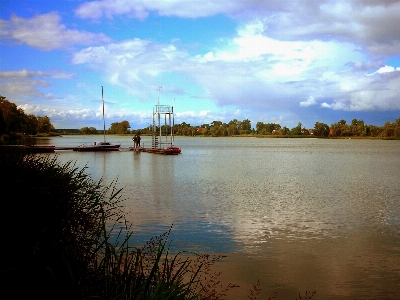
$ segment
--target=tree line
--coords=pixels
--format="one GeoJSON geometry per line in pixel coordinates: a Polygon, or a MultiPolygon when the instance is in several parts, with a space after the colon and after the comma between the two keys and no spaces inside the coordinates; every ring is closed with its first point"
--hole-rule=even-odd
{"type": "MultiPolygon", "coordinates": [[[[171,128],[167,125],[162,127],[162,132],[171,133],[171,129],[174,135],[183,136],[210,136],[214,137],[245,136],[298,137],[368,137],[391,138],[400,138],[400,117],[394,122],[387,121],[384,126],[366,125],[363,120],[352,119],[351,124],[347,124],[346,120],[341,120],[332,124],[331,126],[321,122],[316,122],[314,128],[310,129],[305,128],[300,121],[297,126],[291,128],[275,123],[269,123],[257,122],[255,128],[252,128],[251,121],[247,119],[242,121],[236,119],[232,120],[228,123],[224,123],[219,121],[214,121],[210,124],[204,124],[200,126],[192,126],[184,122],[180,124],[176,124],[171,128]]],[[[137,134],[147,134],[152,132],[148,126],[147,128],[131,131],[137,134]]]]}
{"type": "Polygon", "coordinates": [[[49,134],[56,131],[50,120],[50,118],[46,116],[42,117],[38,117],[31,114],[26,114],[21,108],[17,108],[15,104],[7,100],[6,101],[6,97],[0,95],[0,135],[11,135],[25,134],[30,135],[45,134],[49,134]]]}
{"type": "MultiPolygon", "coordinates": [[[[172,126],[166,125],[161,126],[161,132],[167,134],[173,134],[179,136],[208,136],[217,137],[240,136],[265,136],[288,137],[369,137],[392,138],[400,138],[400,117],[394,122],[387,121],[384,126],[366,125],[363,120],[353,119],[349,125],[345,120],[341,120],[330,125],[322,122],[316,122],[313,129],[306,129],[300,121],[297,126],[291,128],[275,123],[271,123],[257,122],[254,129],[250,120],[246,119],[241,121],[234,119],[226,123],[219,121],[214,121],[209,124],[203,124],[199,126],[194,126],[184,122],[172,126]]],[[[0,135],[29,134],[27,135],[48,134],[103,134],[103,130],[98,130],[93,127],[84,127],[80,129],[55,129],[48,117],[39,117],[29,114],[25,114],[23,110],[0,95],[0,135]]],[[[112,123],[106,131],[107,134],[137,134],[141,135],[152,134],[153,130],[153,126],[148,126],[144,128],[132,130],[128,120],[123,120],[125,121],[112,123]]],[[[160,128],[156,128],[156,132],[160,132],[160,128]]]]}

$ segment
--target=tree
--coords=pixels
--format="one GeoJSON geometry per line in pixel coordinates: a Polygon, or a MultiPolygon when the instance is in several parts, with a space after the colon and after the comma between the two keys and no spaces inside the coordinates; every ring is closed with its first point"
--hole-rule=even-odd
{"type": "Polygon", "coordinates": [[[394,137],[395,135],[396,127],[395,123],[390,123],[388,120],[384,125],[383,130],[380,134],[379,136],[384,137],[394,137]]]}
{"type": "Polygon", "coordinates": [[[251,121],[248,119],[243,120],[240,124],[240,134],[250,134],[252,130],[251,125],[251,121]]]}
{"type": "Polygon", "coordinates": [[[33,115],[26,115],[22,109],[17,107],[15,104],[7,100],[6,101],[6,97],[0,95],[0,134],[14,134],[23,133],[32,135],[39,133],[49,133],[55,131],[54,127],[47,116],[43,117],[37,117],[33,115]]]}
{"type": "Polygon", "coordinates": [[[290,135],[302,135],[302,124],[300,121],[297,126],[291,129],[290,133],[292,134],[290,135]]]}
{"type": "Polygon", "coordinates": [[[228,136],[240,135],[239,134],[239,130],[236,125],[237,124],[230,124],[232,123],[228,124],[228,126],[227,130],[228,136]]]}
{"type": "Polygon", "coordinates": [[[353,136],[364,136],[366,135],[366,131],[364,123],[364,121],[355,119],[353,119],[351,124],[349,128],[349,130],[353,136]]]}
{"type": "Polygon", "coordinates": [[[345,136],[350,136],[351,134],[351,133],[350,129],[345,120],[341,119],[339,122],[332,124],[331,129],[332,127],[332,133],[331,135],[336,137],[345,136]]]}
{"type": "Polygon", "coordinates": [[[323,137],[327,137],[329,134],[329,127],[328,125],[324,123],[316,122],[314,128],[313,135],[316,136],[323,137]]]}
{"type": "Polygon", "coordinates": [[[257,122],[256,125],[256,133],[258,134],[262,134],[263,129],[264,127],[264,123],[262,122],[257,122]]]}
{"type": "Polygon", "coordinates": [[[223,123],[220,121],[213,121],[211,124],[210,129],[209,131],[211,135],[215,137],[220,136],[224,136],[224,130],[223,123]]]}
{"type": "Polygon", "coordinates": [[[7,101],[5,96],[0,96],[0,112],[1,110],[5,129],[4,128],[4,133],[9,134],[14,134],[20,132],[22,132],[22,126],[24,122],[24,113],[22,109],[18,109],[16,105],[14,103],[7,101]]]}
{"type": "Polygon", "coordinates": [[[115,134],[126,134],[128,133],[128,129],[131,128],[129,122],[125,120],[121,122],[116,122],[111,124],[110,128],[108,129],[108,133],[115,134]]]}
{"type": "Polygon", "coordinates": [[[32,135],[36,135],[38,131],[39,124],[38,119],[37,117],[31,114],[27,115],[25,115],[25,119],[23,127],[23,132],[26,134],[32,135]]]}
{"type": "Polygon", "coordinates": [[[55,129],[51,123],[49,118],[46,116],[44,117],[37,117],[37,132],[42,133],[47,133],[54,132],[55,130],[55,129]]]}
{"type": "Polygon", "coordinates": [[[211,123],[211,127],[217,127],[222,126],[223,123],[220,121],[214,121],[212,122],[211,123]]]}
{"type": "Polygon", "coordinates": [[[3,112],[1,106],[0,109],[0,135],[4,134],[5,132],[6,134],[6,123],[3,116],[3,112]]]}
{"type": "Polygon", "coordinates": [[[256,133],[259,134],[264,135],[268,135],[280,130],[281,129],[281,125],[280,124],[272,123],[268,123],[264,124],[263,122],[257,122],[256,125],[256,133]]]}
{"type": "Polygon", "coordinates": [[[228,124],[227,132],[229,136],[239,135],[239,124],[240,122],[236,119],[232,119],[228,124]]]}
{"type": "Polygon", "coordinates": [[[97,134],[97,129],[93,127],[84,127],[80,129],[81,134],[97,134]]]}

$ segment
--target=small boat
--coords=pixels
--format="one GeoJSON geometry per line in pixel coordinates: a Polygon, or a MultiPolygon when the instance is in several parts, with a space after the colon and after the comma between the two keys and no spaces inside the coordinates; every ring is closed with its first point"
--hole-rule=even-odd
{"type": "Polygon", "coordinates": [[[180,154],[181,152],[181,148],[173,145],[170,146],[166,148],[165,147],[165,151],[169,154],[180,154]]]}
{"type": "Polygon", "coordinates": [[[83,144],[77,147],[73,148],[73,151],[89,152],[90,151],[119,151],[120,145],[121,144],[113,144],[109,142],[94,142],[94,143],[90,145],[87,144],[83,144]]]}
{"type": "Polygon", "coordinates": [[[73,151],[89,152],[90,151],[119,151],[119,149],[121,145],[119,144],[113,144],[109,142],[106,142],[106,138],[105,133],[106,132],[105,128],[104,107],[103,86],[101,86],[102,90],[102,95],[103,115],[103,125],[104,141],[102,142],[92,142],[94,143],[90,145],[86,144],[83,144],[77,147],[73,148],[73,151]]]}

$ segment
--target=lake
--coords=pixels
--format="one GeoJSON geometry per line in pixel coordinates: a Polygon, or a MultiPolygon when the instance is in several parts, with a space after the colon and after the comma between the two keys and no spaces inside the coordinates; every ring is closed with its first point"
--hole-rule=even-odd
{"type": "MultiPolygon", "coordinates": [[[[74,161],[81,167],[87,165],[87,171],[96,181],[103,177],[107,184],[117,179],[117,186],[123,188],[124,207],[138,243],[143,243],[151,237],[165,233],[173,223],[171,238],[173,247],[198,253],[223,254],[228,255],[216,268],[222,271],[221,279],[225,283],[231,282],[241,286],[229,295],[229,299],[247,299],[251,286],[260,278],[262,290],[259,299],[265,299],[277,292],[276,299],[296,299],[300,293],[303,298],[306,291],[316,291],[315,299],[400,299],[400,141],[346,139],[229,138],[175,137],[175,144],[182,148],[182,154],[175,156],[127,151],[132,144],[131,136],[109,136],[107,141],[122,143],[121,152],[87,153],[60,150],[56,155],[61,162],[74,161]]],[[[40,143],[62,146],[73,146],[102,139],[102,136],[66,136],[40,140],[40,143]]],[[[151,137],[142,136],[142,142],[146,148],[151,146],[151,137]]]]}

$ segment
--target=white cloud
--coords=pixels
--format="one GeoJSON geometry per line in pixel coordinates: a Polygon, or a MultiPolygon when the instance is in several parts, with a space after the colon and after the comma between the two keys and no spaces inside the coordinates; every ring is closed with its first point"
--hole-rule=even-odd
{"type": "Polygon", "coordinates": [[[82,18],[98,19],[104,17],[111,18],[115,16],[125,15],[133,18],[146,19],[151,12],[161,16],[171,16],[183,18],[193,18],[208,17],[223,14],[244,22],[251,20],[261,20],[265,25],[265,31],[270,37],[285,40],[326,40],[355,41],[362,44],[364,48],[376,53],[397,53],[400,46],[400,17],[400,1],[373,1],[355,0],[351,1],[337,0],[320,2],[298,0],[287,3],[278,0],[264,1],[252,1],[234,0],[227,3],[223,1],[210,1],[194,0],[189,2],[185,0],[158,1],[132,0],[98,0],[84,3],[75,11],[76,15],[82,18]]]}
{"type": "Polygon", "coordinates": [[[192,79],[206,91],[210,99],[220,106],[244,106],[248,109],[258,110],[263,109],[284,110],[291,109],[300,103],[301,107],[315,106],[318,98],[331,97],[332,103],[325,102],[322,107],[338,110],[355,111],[368,111],[374,109],[394,109],[398,107],[393,101],[393,94],[385,91],[387,82],[372,81],[362,72],[352,72],[350,65],[365,60],[365,55],[357,51],[357,47],[350,43],[340,43],[317,41],[280,41],[264,35],[264,24],[256,21],[243,26],[238,30],[237,36],[220,48],[201,56],[197,55],[191,56],[186,51],[173,44],[162,44],[151,41],[136,39],[87,48],[75,53],[73,57],[73,64],[87,64],[107,75],[112,83],[130,90],[135,96],[145,99],[149,96],[144,90],[158,85],[159,81],[164,75],[183,74],[192,79]],[[380,102],[372,101],[379,96],[380,102]]]}
{"type": "Polygon", "coordinates": [[[303,107],[307,107],[312,105],[316,105],[317,103],[315,99],[313,99],[315,98],[311,96],[305,101],[300,102],[300,106],[303,107]]]}
{"type": "Polygon", "coordinates": [[[15,41],[19,43],[24,43],[31,47],[43,50],[63,49],[67,49],[75,45],[88,45],[97,44],[103,42],[109,42],[111,39],[102,34],[94,34],[86,31],[72,30],[67,29],[65,25],[60,24],[61,19],[58,13],[54,12],[41,15],[37,15],[30,19],[26,19],[15,16],[12,16],[9,21],[2,20],[1,27],[0,36],[4,39],[15,41]]]}
{"type": "Polygon", "coordinates": [[[388,73],[398,71],[400,71],[400,67],[396,67],[396,68],[394,67],[385,65],[385,66],[380,68],[375,72],[370,75],[377,74],[388,73]]]}
{"type": "Polygon", "coordinates": [[[176,16],[186,18],[194,18],[211,16],[228,11],[234,11],[245,6],[244,3],[240,3],[240,1],[234,1],[228,5],[222,1],[213,1],[191,0],[190,2],[179,0],[171,0],[167,1],[157,0],[148,1],[144,0],[101,0],[97,1],[86,2],[75,10],[75,14],[82,18],[98,19],[103,17],[112,18],[113,16],[126,15],[134,18],[143,19],[147,18],[150,12],[154,12],[162,16],[176,16]]]}
{"type": "Polygon", "coordinates": [[[5,96],[6,94],[8,98],[21,97],[37,97],[45,99],[54,99],[57,97],[49,93],[45,94],[37,88],[49,88],[52,84],[50,80],[53,78],[56,79],[70,79],[72,76],[72,74],[62,71],[54,70],[49,72],[37,71],[31,71],[23,69],[19,71],[8,71],[0,72],[0,89],[5,96]]]}
{"type": "Polygon", "coordinates": [[[352,74],[348,74],[342,78],[341,83],[333,88],[337,89],[337,93],[332,93],[333,97],[332,103],[325,102],[321,104],[321,107],[336,110],[365,112],[380,111],[393,111],[400,110],[400,105],[398,89],[397,87],[400,86],[400,72],[385,72],[383,73],[377,73],[373,76],[369,75],[352,74]]]}
{"type": "MultiPolygon", "coordinates": [[[[314,2],[292,1],[291,5],[283,6],[277,1],[269,3],[268,10],[255,2],[247,2],[245,14],[237,11],[242,8],[242,1],[234,1],[228,6],[217,3],[212,6],[200,6],[199,10],[185,9],[189,7],[180,1],[171,1],[167,3],[155,1],[150,2],[138,1],[129,3],[122,1],[99,1],[90,3],[92,13],[97,11],[96,17],[125,14],[134,10],[135,4],[139,9],[141,18],[147,17],[146,13],[157,11],[161,15],[171,15],[195,18],[204,15],[214,15],[216,11],[241,18],[247,13],[251,17],[252,21],[242,23],[235,37],[220,47],[206,53],[189,57],[186,52],[172,45],[163,45],[141,40],[136,41],[141,49],[157,60],[151,65],[144,60],[145,54],[141,55],[127,42],[123,43],[134,55],[128,58],[128,51],[122,51],[122,43],[116,45],[114,54],[111,45],[106,46],[107,50],[103,53],[104,57],[114,57],[109,61],[124,60],[123,67],[114,65],[107,67],[107,73],[112,73],[114,82],[122,81],[126,78],[144,83],[168,72],[176,72],[187,74],[205,89],[212,100],[219,105],[241,105],[245,102],[248,109],[289,109],[297,103],[302,107],[316,106],[318,98],[331,98],[331,104],[327,100],[320,106],[334,110],[357,111],[369,111],[373,109],[397,109],[398,105],[393,102],[395,90],[386,91],[388,83],[368,80],[362,72],[352,72],[351,68],[368,59],[366,49],[373,47],[390,48],[397,43],[398,33],[391,29],[399,24],[398,19],[392,17],[400,10],[398,3],[390,2],[385,3],[370,1],[366,6],[364,2],[331,1],[321,5],[314,2]],[[369,22],[386,22],[390,30],[383,34],[393,37],[389,46],[386,38],[381,38],[371,32],[372,28],[369,22]],[[179,4],[181,9],[175,11],[171,8],[179,4]],[[350,41],[362,42],[362,47],[350,41]],[[373,9],[377,9],[374,16],[373,9]]],[[[94,63],[104,49],[91,47],[75,55],[75,61],[90,62],[94,63]]],[[[76,11],[82,17],[91,17],[89,12],[85,15],[81,9],[76,11]]],[[[379,70],[378,74],[394,70],[386,67],[379,70]]],[[[83,4],[82,9],[90,7],[83,4]]]]}

